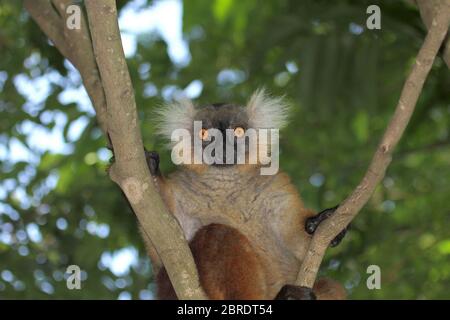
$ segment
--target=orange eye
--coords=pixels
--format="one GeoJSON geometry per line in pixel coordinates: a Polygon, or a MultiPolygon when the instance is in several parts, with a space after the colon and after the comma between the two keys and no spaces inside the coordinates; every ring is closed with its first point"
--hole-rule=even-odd
{"type": "Polygon", "coordinates": [[[206,129],[202,129],[199,131],[199,135],[200,139],[204,140],[208,138],[208,130],[206,129]]]}
{"type": "Polygon", "coordinates": [[[243,137],[245,133],[245,130],[241,127],[236,127],[234,130],[234,135],[239,138],[243,137]]]}

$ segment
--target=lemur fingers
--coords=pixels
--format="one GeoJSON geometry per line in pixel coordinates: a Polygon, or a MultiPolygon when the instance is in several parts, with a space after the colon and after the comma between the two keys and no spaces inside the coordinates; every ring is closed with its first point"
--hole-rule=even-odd
{"type": "MultiPolygon", "coordinates": [[[[316,215],[307,219],[305,225],[305,229],[308,234],[313,234],[321,222],[333,215],[338,206],[334,206],[336,207],[326,209],[322,211],[316,215]]],[[[349,225],[341,231],[330,243],[330,246],[333,247],[337,246],[342,240],[346,234],[348,229],[349,229],[350,225],[349,225]]]]}
{"type": "Polygon", "coordinates": [[[152,176],[160,176],[161,174],[159,166],[160,162],[160,158],[158,153],[155,151],[147,151],[145,148],[144,150],[145,156],[147,163],[149,169],[152,176]]]}
{"type": "Polygon", "coordinates": [[[147,151],[144,147],[144,152],[147,164],[148,167],[152,177],[155,186],[158,191],[161,191],[161,187],[160,184],[162,181],[162,175],[161,173],[159,163],[160,165],[160,159],[159,154],[155,151],[147,151]]]}

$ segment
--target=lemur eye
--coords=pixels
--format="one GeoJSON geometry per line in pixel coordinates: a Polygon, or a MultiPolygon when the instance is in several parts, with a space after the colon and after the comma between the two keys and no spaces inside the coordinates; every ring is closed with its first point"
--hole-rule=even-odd
{"type": "Polygon", "coordinates": [[[245,130],[241,127],[236,127],[234,130],[234,135],[239,138],[243,137],[245,133],[245,130]]]}
{"type": "Polygon", "coordinates": [[[208,138],[208,130],[203,128],[199,131],[199,135],[200,139],[205,140],[208,138]]]}

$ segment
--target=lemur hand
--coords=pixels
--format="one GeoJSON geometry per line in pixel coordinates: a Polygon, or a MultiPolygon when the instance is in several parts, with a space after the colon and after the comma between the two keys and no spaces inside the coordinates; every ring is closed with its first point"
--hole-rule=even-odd
{"type": "MultiPolygon", "coordinates": [[[[146,159],[147,165],[151,174],[153,177],[160,176],[161,173],[159,169],[159,165],[160,161],[159,154],[155,151],[147,151],[144,147],[144,154],[146,159]]],[[[113,152],[113,154],[109,160],[109,164],[107,167],[107,171],[108,171],[115,161],[115,157],[113,152]]],[[[112,148],[107,148],[110,149],[112,152],[112,148]]]]}
{"type": "Polygon", "coordinates": [[[144,150],[145,156],[147,163],[149,169],[152,176],[160,176],[161,174],[159,167],[160,162],[160,158],[158,153],[155,151],[147,151],[145,148],[144,150]]]}
{"type": "MultiPolygon", "coordinates": [[[[305,225],[305,229],[308,234],[313,234],[321,222],[329,217],[333,215],[338,206],[334,206],[336,207],[326,209],[322,211],[316,215],[307,219],[305,225]]],[[[337,246],[342,240],[346,234],[347,230],[349,229],[350,225],[349,225],[341,231],[330,243],[330,246],[333,247],[337,246]]]]}

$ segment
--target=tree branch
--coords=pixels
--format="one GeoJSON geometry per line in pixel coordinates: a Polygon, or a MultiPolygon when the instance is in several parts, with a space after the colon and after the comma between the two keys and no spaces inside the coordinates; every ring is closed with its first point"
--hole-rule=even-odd
{"type": "Polygon", "coordinates": [[[65,58],[66,58],[77,68],[80,73],[83,83],[96,111],[96,118],[103,132],[107,137],[106,102],[104,92],[99,75],[85,18],[83,14],[81,16],[81,28],[72,30],[67,28],[66,23],[66,9],[68,5],[72,4],[72,0],[53,0],[53,4],[57,7],[58,12],[55,11],[50,0],[24,0],[24,6],[34,20],[65,58]]]}
{"type": "MultiPolygon", "coordinates": [[[[88,26],[86,22],[85,16],[82,12],[80,19],[80,29],[69,29],[64,24],[63,30],[66,41],[66,45],[74,57],[71,61],[80,73],[83,83],[96,111],[96,117],[100,127],[110,143],[107,133],[108,133],[106,114],[106,100],[94,54],[88,26]]],[[[55,6],[58,10],[63,21],[67,21],[68,16],[66,10],[69,5],[73,4],[73,0],[52,0],[55,6]]]]}
{"type": "Polygon", "coordinates": [[[65,38],[62,30],[63,23],[61,19],[55,11],[52,6],[50,0],[25,0],[24,5],[25,9],[29,12],[33,19],[61,53],[65,57],[72,61],[72,58],[67,48],[65,38]]]}
{"type": "Polygon", "coordinates": [[[369,199],[378,184],[383,178],[387,168],[391,161],[393,151],[404,131],[411,117],[425,81],[434,61],[436,55],[443,41],[448,29],[450,17],[450,10],[442,4],[436,12],[437,14],[432,21],[426,38],[419,52],[414,65],[405,83],[394,114],[378,147],[363,179],[350,196],[339,206],[334,215],[320,224],[313,237],[301,266],[296,282],[297,285],[312,288],[323,257],[332,239],[349,224],[369,199]]]}
{"type": "Polygon", "coordinates": [[[192,255],[178,223],[168,212],[160,196],[156,191],[149,173],[144,155],[143,145],[138,122],[134,93],[123,51],[118,24],[115,0],[87,0],[86,5],[90,30],[92,37],[94,51],[106,96],[107,110],[108,131],[114,148],[115,161],[110,171],[111,178],[122,188],[139,220],[146,234],[155,246],[178,296],[181,299],[205,299],[206,297],[200,285],[195,264],[192,255]]]}
{"type": "Polygon", "coordinates": [[[67,6],[74,3],[70,0],[25,0],[24,5],[31,16],[55,46],[79,71],[86,89],[95,109],[97,121],[108,140],[112,138],[116,159],[116,163],[110,171],[111,178],[122,187],[147,236],[157,249],[179,298],[184,299],[207,299],[200,286],[194,261],[181,229],[176,221],[167,211],[161,199],[154,189],[144,158],[142,139],[139,131],[133,90],[125,61],[117,23],[117,16],[115,1],[87,1],[86,5],[90,10],[90,26],[86,21],[85,14],[81,15],[81,28],[72,30],[67,28],[67,6]],[[96,39],[95,56],[90,34],[96,39]],[[101,66],[102,73],[100,73],[97,63],[101,66]],[[91,34],[88,26],[94,30],[91,34]],[[104,80],[100,77],[104,74],[104,80]]]}
{"type": "MultiPolygon", "coordinates": [[[[435,16],[439,9],[444,10],[450,10],[450,0],[436,0],[432,1],[428,0],[416,0],[417,4],[419,8],[422,19],[428,30],[432,22],[433,17],[435,16]]],[[[450,69],[450,37],[447,38],[445,42],[443,54],[442,58],[450,69]]]]}

